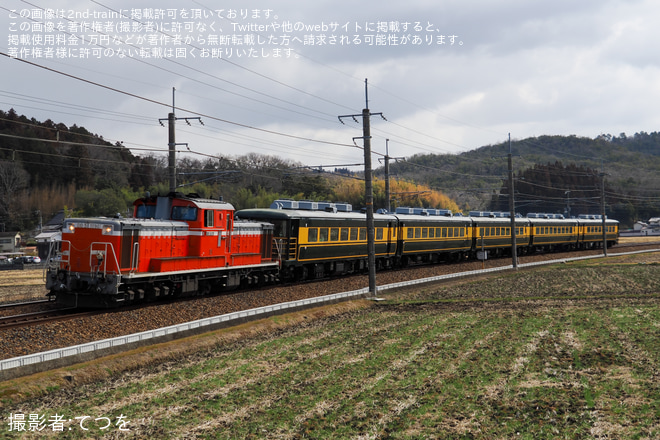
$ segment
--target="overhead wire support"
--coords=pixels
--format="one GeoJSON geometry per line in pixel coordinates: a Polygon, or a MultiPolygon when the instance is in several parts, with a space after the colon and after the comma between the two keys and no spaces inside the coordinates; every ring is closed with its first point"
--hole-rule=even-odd
{"type": "Polygon", "coordinates": [[[604,258],[608,256],[607,251],[607,232],[606,227],[605,190],[605,182],[604,161],[601,160],[601,171],[599,175],[601,179],[601,204],[600,208],[601,212],[602,226],[603,254],[604,258]]]}
{"type": "Polygon", "coordinates": [[[391,212],[391,200],[390,181],[389,162],[392,158],[395,160],[404,159],[404,157],[394,157],[389,156],[389,139],[386,139],[386,153],[384,157],[379,159],[379,161],[384,161],[385,183],[386,205],[385,209],[388,213],[391,212]]]}
{"type": "Polygon", "coordinates": [[[198,120],[202,126],[204,125],[200,117],[189,117],[177,118],[175,115],[175,89],[173,86],[172,91],[172,112],[168,114],[168,118],[163,118],[159,119],[159,123],[164,126],[163,121],[167,120],[169,133],[168,140],[168,148],[169,154],[168,159],[169,181],[169,191],[173,193],[175,192],[177,187],[176,180],[176,145],[184,145],[190,150],[187,143],[176,143],[175,136],[175,124],[176,120],[185,120],[188,125],[191,125],[189,120],[198,120]]]}
{"type": "Polygon", "coordinates": [[[516,219],[515,208],[514,183],[512,161],[512,149],[511,136],[509,132],[508,137],[509,151],[507,155],[508,167],[508,197],[510,216],[511,242],[512,266],[516,271],[518,267],[517,250],[517,246],[516,227],[515,223],[516,219]]]}
{"type": "Polygon", "coordinates": [[[371,150],[370,117],[377,115],[386,120],[382,113],[373,113],[369,111],[368,88],[368,80],[365,78],[365,107],[360,114],[342,115],[338,117],[339,121],[344,125],[343,118],[351,118],[357,122],[357,117],[361,116],[363,124],[364,165],[365,181],[365,195],[366,215],[367,237],[368,270],[369,274],[369,296],[376,299],[377,293],[377,289],[375,271],[376,271],[375,250],[375,231],[374,218],[373,193],[371,150]]]}

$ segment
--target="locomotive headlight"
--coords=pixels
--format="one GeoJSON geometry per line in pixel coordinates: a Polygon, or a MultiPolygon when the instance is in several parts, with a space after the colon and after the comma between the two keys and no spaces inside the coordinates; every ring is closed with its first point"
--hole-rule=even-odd
{"type": "Polygon", "coordinates": [[[75,225],[72,223],[68,225],[68,232],[73,233],[75,230],[75,225]]]}
{"type": "Polygon", "coordinates": [[[112,233],[113,228],[112,225],[103,225],[102,232],[103,235],[107,235],[112,233]]]}

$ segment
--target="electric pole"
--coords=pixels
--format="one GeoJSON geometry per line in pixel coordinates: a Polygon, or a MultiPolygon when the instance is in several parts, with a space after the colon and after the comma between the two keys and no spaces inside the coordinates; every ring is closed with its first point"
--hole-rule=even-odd
{"type": "Polygon", "coordinates": [[[604,179],[605,175],[604,170],[604,164],[602,161],[601,166],[601,171],[600,175],[601,179],[601,207],[602,229],[603,251],[604,256],[607,257],[607,238],[606,223],[605,200],[605,190],[604,179]]]}
{"type": "Polygon", "coordinates": [[[404,159],[401,157],[396,157],[394,158],[389,156],[389,139],[386,139],[386,154],[383,159],[384,163],[385,181],[386,205],[386,209],[388,213],[391,212],[391,199],[390,180],[389,163],[390,159],[404,159]]]}
{"type": "Polygon", "coordinates": [[[176,145],[189,145],[186,143],[176,143],[175,138],[175,124],[176,120],[181,119],[185,120],[190,125],[189,120],[194,119],[198,120],[202,126],[203,124],[200,117],[182,118],[175,118],[175,89],[173,86],[172,91],[172,112],[168,114],[168,118],[163,118],[159,119],[159,123],[163,126],[163,121],[168,120],[168,149],[169,153],[168,160],[169,182],[169,191],[173,194],[176,190],[177,185],[176,182],[176,145]]]}
{"type": "Polygon", "coordinates": [[[384,172],[385,170],[385,186],[386,200],[386,204],[385,208],[388,213],[391,211],[390,200],[390,186],[389,163],[389,139],[386,139],[386,155],[384,159],[385,161],[384,172]]]}
{"type": "MultiPolygon", "coordinates": [[[[366,216],[367,240],[368,265],[369,281],[369,290],[370,296],[375,298],[377,294],[376,278],[375,243],[375,234],[373,196],[372,170],[371,151],[370,117],[374,115],[379,115],[384,119],[382,113],[371,113],[369,109],[368,90],[368,82],[365,78],[365,101],[366,105],[361,114],[345,115],[338,116],[339,121],[343,124],[342,118],[353,118],[355,121],[357,116],[362,116],[363,126],[363,139],[365,178],[365,194],[366,216]]],[[[359,138],[353,138],[354,140],[359,138]]]]}
{"type": "Polygon", "coordinates": [[[515,222],[516,218],[515,211],[514,186],[512,162],[512,150],[511,137],[509,132],[509,143],[508,164],[509,196],[509,206],[511,222],[511,232],[512,250],[511,248],[512,256],[512,267],[517,270],[517,253],[516,230],[516,226],[515,222]]]}

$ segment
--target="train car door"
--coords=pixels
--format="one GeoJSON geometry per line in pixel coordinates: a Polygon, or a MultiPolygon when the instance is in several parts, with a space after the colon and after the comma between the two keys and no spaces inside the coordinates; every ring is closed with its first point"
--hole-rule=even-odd
{"type": "Polygon", "coordinates": [[[289,226],[288,249],[285,250],[286,259],[293,260],[297,259],[297,252],[299,241],[299,220],[295,219],[290,221],[289,226]]]}
{"type": "Polygon", "coordinates": [[[121,268],[132,270],[137,267],[139,247],[139,229],[125,229],[122,231],[121,254],[121,268]]]}
{"type": "Polygon", "coordinates": [[[396,238],[395,233],[396,235],[396,230],[392,223],[393,222],[388,222],[387,225],[387,247],[386,252],[388,256],[393,254],[396,250],[395,242],[396,238]]]}

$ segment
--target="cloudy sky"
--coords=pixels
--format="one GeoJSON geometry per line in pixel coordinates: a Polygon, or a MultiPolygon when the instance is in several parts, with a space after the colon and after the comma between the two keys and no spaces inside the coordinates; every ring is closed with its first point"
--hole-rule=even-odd
{"type": "Polygon", "coordinates": [[[209,155],[237,156],[251,152],[280,156],[314,166],[362,164],[362,150],[353,146],[353,138],[362,136],[362,125],[347,117],[343,126],[337,116],[361,113],[365,105],[365,78],[368,82],[368,106],[372,113],[382,113],[388,120],[375,116],[371,119],[374,161],[385,152],[387,138],[391,156],[433,153],[458,153],[506,140],[509,132],[514,139],[549,134],[586,136],[657,131],[660,125],[660,58],[658,54],[660,4],[652,0],[410,0],[406,2],[360,1],[164,0],[3,0],[0,10],[0,53],[10,55],[0,57],[0,108],[38,119],[78,125],[143,154],[167,149],[168,130],[158,123],[171,112],[174,99],[176,118],[200,117],[204,124],[179,120],[175,132],[183,154],[202,159],[209,155]]]}

